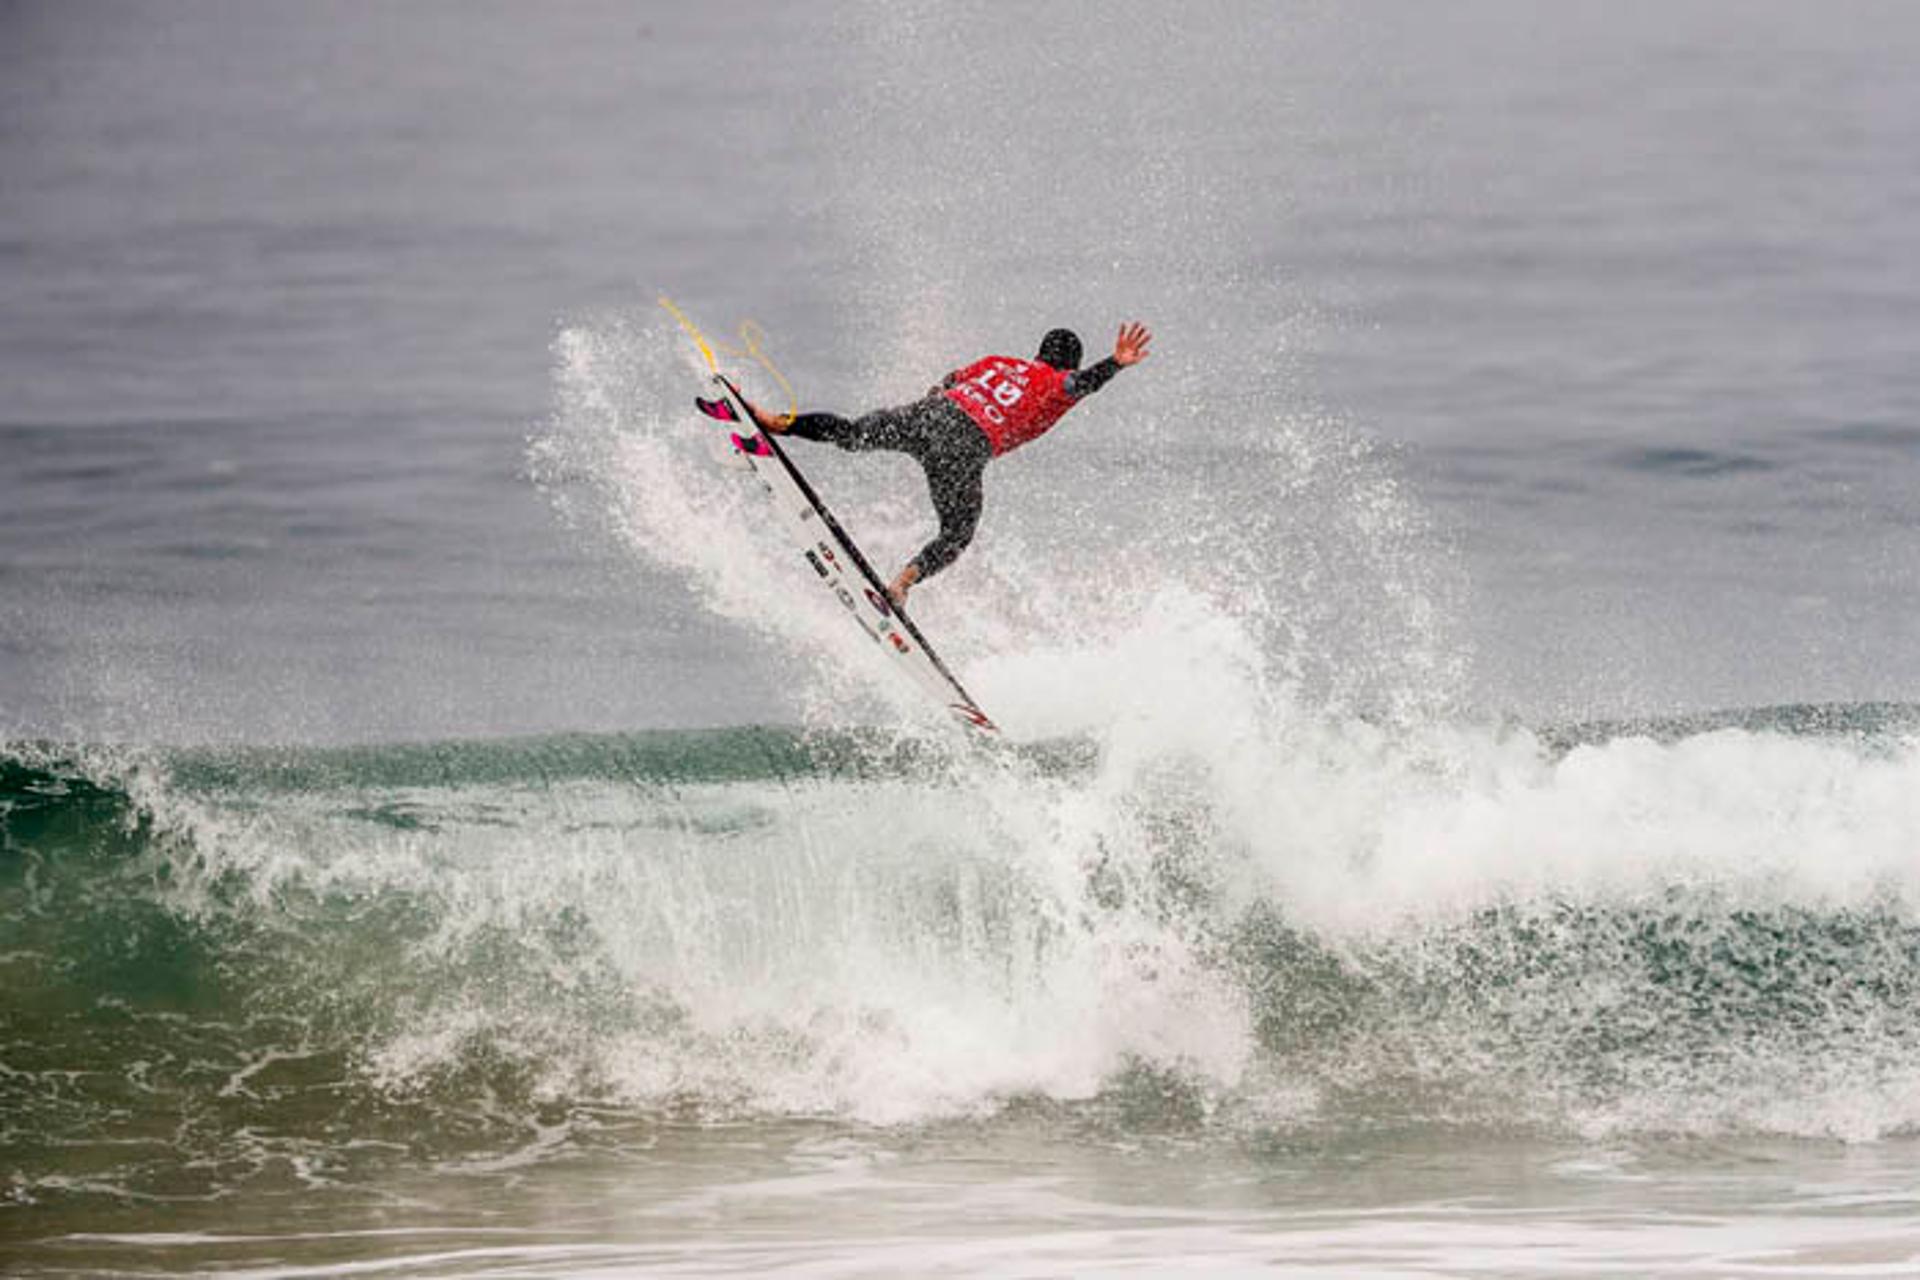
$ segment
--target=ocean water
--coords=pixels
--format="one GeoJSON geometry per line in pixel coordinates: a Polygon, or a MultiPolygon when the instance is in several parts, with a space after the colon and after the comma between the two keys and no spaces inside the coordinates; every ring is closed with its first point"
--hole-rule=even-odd
{"type": "MultiPolygon", "coordinates": [[[[1889,4],[1105,5],[1021,13],[974,5],[264,5],[199,2],[137,8],[0,3],[0,1270],[22,1274],[1285,1274],[1327,1276],[1894,1276],[1920,1269],[1920,378],[1910,336],[1920,328],[1920,14],[1889,4]],[[1071,324],[1096,352],[1123,317],[1155,327],[1155,355],[990,475],[981,537],[913,606],[1006,740],[961,737],[801,583],[688,412],[701,364],[654,296],[666,291],[720,338],[749,318],[808,403],[848,409],[908,399],[957,362],[1071,324]]],[[[872,556],[890,569],[930,532],[912,464],[797,446],[795,456],[872,556]]]]}

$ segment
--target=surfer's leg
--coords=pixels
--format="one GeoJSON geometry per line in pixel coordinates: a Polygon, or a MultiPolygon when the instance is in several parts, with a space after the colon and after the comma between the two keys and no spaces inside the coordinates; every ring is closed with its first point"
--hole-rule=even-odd
{"type": "Polygon", "coordinates": [[[944,439],[942,447],[919,458],[927,476],[930,495],[940,523],[939,533],[909,563],[918,568],[917,581],[922,581],[950,565],[974,538],[983,505],[983,472],[992,454],[984,436],[969,421],[966,425],[973,438],[957,433],[944,439]]]}
{"type": "Polygon", "coordinates": [[[852,420],[830,413],[809,413],[798,415],[788,429],[788,434],[801,438],[826,442],[846,450],[859,451],[908,449],[909,426],[915,405],[874,411],[852,420]]]}
{"type": "Polygon", "coordinates": [[[840,444],[852,430],[852,422],[834,413],[802,413],[787,424],[787,436],[798,436],[802,439],[819,439],[833,445],[850,446],[840,444]]]}
{"type": "Polygon", "coordinates": [[[834,414],[822,412],[810,412],[796,415],[787,426],[786,434],[803,439],[813,440],[840,445],[851,430],[852,424],[848,419],[834,414]]]}

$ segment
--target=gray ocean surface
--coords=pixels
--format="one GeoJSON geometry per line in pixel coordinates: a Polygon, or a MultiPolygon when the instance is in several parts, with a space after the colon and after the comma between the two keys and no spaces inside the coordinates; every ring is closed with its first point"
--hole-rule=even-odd
{"type": "MultiPolygon", "coordinates": [[[[28,1273],[718,1274],[1901,1275],[1920,1269],[1920,515],[1920,9],[1903,3],[1325,4],[658,4],[0,3],[0,1269],[28,1273]],[[655,298],[664,291],[726,343],[748,319],[806,404],[849,411],[911,399],[951,367],[1071,325],[1099,355],[1123,318],[1154,327],[1154,355],[990,474],[982,534],[956,567],[915,592],[915,616],[1012,739],[1003,752],[968,753],[788,571],[751,498],[697,440],[698,357],[655,298]]],[[[912,464],[796,446],[795,458],[888,572],[932,532],[912,464]]]]}
{"type": "MultiPolygon", "coordinates": [[[[1918,696],[1914,461],[1920,412],[1916,22],[1907,6],[1702,5],[1389,7],[1209,5],[1026,18],[930,6],[481,8],[179,5],[140,13],[14,3],[3,14],[0,368],[8,465],[0,475],[0,678],[9,728],[87,738],[356,740],[723,723],[787,716],[780,655],[705,617],[661,566],[581,544],[526,478],[522,441],[555,411],[549,346],[564,326],[661,318],[652,297],[668,291],[719,334],[751,315],[812,401],[848,409],[903,400],[979,349],[1023,351],[1056,322],[1100,340],[1127,314],[1158,327],[1156,360],[994,482],[979,561],[1038,523],[1030,494],[1090,504],[1050,555],[1099,576],[1099,549],[1134,513],[1101,507],[1118,466],[1220,474],[1282,424],[1376,443],[1430,529],[1427,574],[1458,577],[1445,603],[1469,708],[1538,717],[1918,696]]],[[[961,578],[922,608],[964,611],[961,578]]],[[[925,527],[875,551],[887,561],[913,548],[925,527]]],[[[830,460],[821,483],[860,492],[830,460]]]]}

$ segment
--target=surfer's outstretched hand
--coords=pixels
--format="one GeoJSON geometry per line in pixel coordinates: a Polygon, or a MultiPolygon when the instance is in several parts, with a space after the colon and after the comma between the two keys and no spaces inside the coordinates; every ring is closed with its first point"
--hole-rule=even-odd
{"type": "Polygon", "coordinates": [[[1151,334],[1145,326],[1137,322],[1127,322],[1120,326],[1113,353],[1114,360],[1122,366],[1131,366],[1148,357],[1151,334]]]}

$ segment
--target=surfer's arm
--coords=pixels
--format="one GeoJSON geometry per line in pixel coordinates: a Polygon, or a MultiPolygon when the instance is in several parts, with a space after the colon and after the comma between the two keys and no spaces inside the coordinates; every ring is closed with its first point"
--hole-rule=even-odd
{"type": "Polygon", "coordinates": [[[1076,399],[1092,394],[1103,386],[1117,374],[1122,366],[1111,356],[1085,368],[1069,373],[1065,385],[1067,395],[1076,399]]]}
{"type": "Polygon", "coordinates": [[[1113,354],[1089,367],[1069,374],[1065,386],[1067,394],[1076,399],[1093,393],[1106,384],[1122,368],[1136,364],[1147,357],[1152,334],[1138,322],[1129,322],[1122,325],[1116,338],[1113,354]]]}

